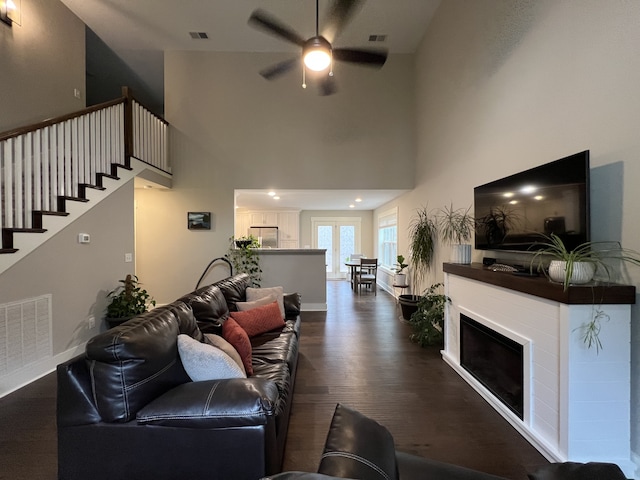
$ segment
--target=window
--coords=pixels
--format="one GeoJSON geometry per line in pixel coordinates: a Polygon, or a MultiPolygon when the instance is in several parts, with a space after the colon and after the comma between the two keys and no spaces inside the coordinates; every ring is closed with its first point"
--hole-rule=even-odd
{"type": "Polygon", "coordinates": [[[397,208],[383,212],[378,217],[378,258],[381,266],[390,269],[394,269],[397,256],[397,208]]]}

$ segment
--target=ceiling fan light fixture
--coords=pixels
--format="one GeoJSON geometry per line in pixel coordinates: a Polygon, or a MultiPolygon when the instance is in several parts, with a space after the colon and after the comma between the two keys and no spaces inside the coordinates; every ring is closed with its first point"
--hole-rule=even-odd
{"type": "Polygon", "coordinates": [[[313,37],[307,41],[304,47],[303,54],[303,61],[307,68],[314,71],[322,71],[329,67],[332,61],[331,46],[328,41],[321,37],[313,37]]]}

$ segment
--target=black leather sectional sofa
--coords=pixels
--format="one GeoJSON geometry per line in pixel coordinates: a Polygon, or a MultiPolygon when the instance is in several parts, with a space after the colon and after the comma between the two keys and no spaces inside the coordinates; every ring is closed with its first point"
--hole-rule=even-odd
{"type": "Polygon", "coordinates": [[[84,354],[57,367],[58,390],[57,406],[59,478],[64,480],[163,479],[255,479],[280,471],[287,432],[298,359],[298,338],[300,331],[299,303],[292,295],[285,302],[287,317],[284,328],[251,339],[253,376],[221,380],[191,381],[182,365],[176,344],[178,335],[185,334],[201,341],[205,332],[218,333],[237,302],[245,301],[249,277],[242,273],[195,291],[170,304],[155,309],[132,319],[91,339],[84,354]]]}

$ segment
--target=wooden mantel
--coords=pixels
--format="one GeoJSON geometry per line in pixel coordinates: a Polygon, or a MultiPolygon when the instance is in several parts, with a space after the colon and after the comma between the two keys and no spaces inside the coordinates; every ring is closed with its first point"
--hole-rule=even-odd
{"type": "Polygon", "coordinates": [[[579,286],[570,286],[565,292],[561,284],[552,282],[543,275],[537,276],[521,276],[508,272],[494,272],[478,262],[468,265],[444,263],[443,268],[444,272],[479,281],[489,284],[540,297],[566,304],[578,305],[585,304],[635,304],[636,298],[636,290],[634,285],[604,284],[597,284],[593,283],[579,286]]]}

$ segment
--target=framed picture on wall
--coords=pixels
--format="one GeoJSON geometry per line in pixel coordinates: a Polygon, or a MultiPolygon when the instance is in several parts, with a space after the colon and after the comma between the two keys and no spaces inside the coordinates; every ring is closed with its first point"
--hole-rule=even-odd
{"type": "Polygon", "coordinates": [[[193,230],[211,230],[211,212],[188,212],[188,229],[193,230]]]}

